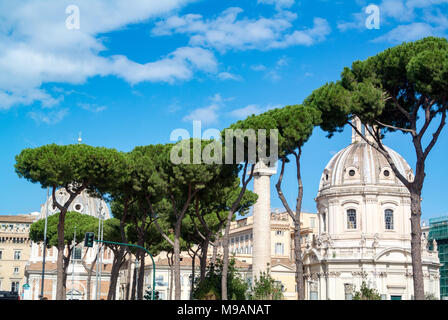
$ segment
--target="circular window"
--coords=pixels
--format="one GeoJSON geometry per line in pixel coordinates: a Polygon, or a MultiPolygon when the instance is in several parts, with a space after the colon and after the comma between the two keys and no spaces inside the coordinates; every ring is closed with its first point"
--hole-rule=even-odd
{"type": "Polygon", "coordinates": [[[356,173],[355,170],[351,170],[350,169],[349,174],[351,177],[355,176],[356,173]]]}
{"type": "Polygon", "coordinates": [[[390,171],[389,170],[385,170],[384,172],[384,176],[389,177],[390,175],[390,171]]]}
{"type": "Polygon", "coordinates": [[[82,205],[78,203],[78,205],[77,203],[74,207],[74,209],[79,212],[82,210],[82,205]]]}

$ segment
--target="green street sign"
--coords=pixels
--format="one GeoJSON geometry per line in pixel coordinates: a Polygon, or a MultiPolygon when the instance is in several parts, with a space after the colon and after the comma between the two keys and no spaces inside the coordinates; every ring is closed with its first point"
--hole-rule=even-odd
{"type": "Polygon", "coordinates": [[[27,284],[25,284],[22,286],[25,290],[30,288],[30,285],[26,283],[27,284]]]}

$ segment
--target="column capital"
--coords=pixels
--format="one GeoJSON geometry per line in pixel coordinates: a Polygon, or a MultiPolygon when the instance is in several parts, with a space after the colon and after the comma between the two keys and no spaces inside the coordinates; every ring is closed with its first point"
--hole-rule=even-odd
{"type": "Polygon", "coordinates": [[[268,167],[264,162],[260,161],[255,165],[254,172],[254,176],[271,176],[276,174],[277,172],[276,167],[268,167]]]}

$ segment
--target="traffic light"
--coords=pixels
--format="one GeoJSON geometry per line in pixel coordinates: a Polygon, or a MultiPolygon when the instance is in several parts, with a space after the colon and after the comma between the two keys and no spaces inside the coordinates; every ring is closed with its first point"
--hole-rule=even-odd
{"type": "Polygon", "coordinates": [[[93,247],[94,239],[95,236],[93,232],[87,232],[86,234],[85,232],[85,237],[84,246],[87,247],[93,247]]]}

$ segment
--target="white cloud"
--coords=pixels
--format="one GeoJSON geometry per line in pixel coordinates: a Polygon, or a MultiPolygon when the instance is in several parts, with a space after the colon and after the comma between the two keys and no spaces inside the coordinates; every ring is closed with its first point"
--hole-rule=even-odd
{"type": "Polygon", "coordinates": [[[51,125],[56,124],[63,120],[68,114],[68,109],[61,109],[63,110],[47,112],[47,113],[41,111],[35,112],[30,112],[29,111],[28,116],[32,119],[38,124],[44,123],[45,124],[51,125]]]}
{"type": "MultiPolygon", "coordinates": [[[[374,39],[373,42],[379,42],[383,41],[393,43],[400,43],[404,41],[413,41],[428,36],[446,36],[446,29],[448,29],[448,18],[442,14],[440,5],[444,5],[448,4],[448,0],[383,0],[379,5],[380,11],[381,29],[385,26],[391,25],[395,22],[395,27],[383,35],[374,39]]],[[[366,30],[365,22],[367,17],[365,13],[365,7],[363,7],[361,12],[353,14],[353,20],[348,22],[342,22],[338,23],[338,29],[342,32],[353,29],[366,30]]]]}
{"type": "Polygon", "coordinates": [[[279,105],[268,105],[264,107],[260,107],[259,105],[255,104],[251,104],[243,108],[237,109],[236,109],[228,113],[231,117],[237,118],[240,119],[244,119],[252,115],[257,115],[265,112],[272,109],[280,108],[283,106],[279,105]]]}
{"type": "Polygon", "coordinates": [[[207,107],[203,108],[199,108],[194,110],[188,115],[183,118],[183,121],[187,122],[196,121],[201,121],[203,125],[205,125],[216,124],[218,120],[218,112],[220,108],[218,104],[212,104],[207,107]]]}
{"type": "Polygon", "coordinates": [[[99,106],[95,104],[83,103],[79,103],[78,106],[87,111],[89,111],[95,113],[99,113],[106,110],[108,108],[105,106],[99,106]]]}
{"type": "Polygon", "coordinates": [[[235,118],[243,119],[253,114],[257,114],[261,113],[261,110],[259,106],[254,104],[252,104],[243,108],[237,109],[230,112],[229,115],[235,118]]]}
{"type": "Polygon", "coordinates": [[[417,40],[429,36],[434,35],[435,31],[433,27],[428,24],[424,23],[414,23],[407,25],[400,25],[384,35],[373,40],[373,42],[382,42],[384,41],[392,43],[399,43],[417,40]]]}
{"type": "Polygon", "coordinates": [[[264,71],[266,70],[266,66],[265,66],[261,64],[257,65],[252,65],[250,68],[255,71],[264,71]]]}
{"type": "Polygon", "coordinates": [[[189,14],[182,16],[173,16],[158,22],[152,32],[153,36],[164,36],[176,33],[190,35],[189,45],[213,48],[222,52],[229,50],[244,50],[255,49],[264,50],[276,48],[284,48],[296,45],[311,45],[324,40],[331,30],[328,23],[325,19],[319,18],[314,18],[314,25],[312,28],[303,30],[289,31],[293,26],[292,22],[297,18],[297,15],[291,12],[285,11],[279,13],[270,18],[261,17],[257,19],[237,18],[244,11],[240,8],[236,7],[225,9],[216,19],[204,19],[203,15],[193,14],[189,14]]]}
{"type": "Polygon", "coordinates": [[[222,72],[218,74],[218,78],[222,80],[231,80],[240,81],[242,80],[241,76],[237,75],[227,72],[222,72]]]}
{"type": "Polygon", "coordinates": [[[272,48],[284,48],[297,45],[301,45],[310,46],[325,40],[327,35],[330,35],[331,29],[326,19],[318,18],[314,18],[314,24],[312,28],[300,31],[296,30],[291,34],[286,35],[281,41],[275,41],[269,46],[272,48]]]}
{"type": "Polygon", "coordinates": [[[295,2],[295,0],[257,0],[257,3],[261,3],[266,4],[275,5],[276,9],[277,10],[281,10],[286,8],[290,8],[295,2]]]}
{"type": "Polygon", "coordinates": [[[130,24],[139,23],[163,15],[180,8],[193,0],[174,0],[156,1],[134,0],[131,5],[120,0],[79,0],[75,3],[80,7],[80,30],[68,30],[65,25],[66,14],[64,9],[74,1],[66,0],[51,1],[45,0],[24,0],[19,3],[6,0],[0,0],[0,108],[6,109],[18,104],[29,105],[39,100],[44,106],[55,106],[62,98],[53,96],[42,88],[42,84],[50,82],[77,84],[83,84],[91,77],[112,75],[122,78],[132,84],[144,81],[155,81],[172,82],[176,80],[189,80],[196,69],[208,72],[216,72],[216,61],[213,54],[205,49],[188,47],[180,48],[160,59],[141,64],[131,61],[123,55],[108,57],[101,54],[107,49],[100,35],[115,30],[121,29],[130,24]]]}

